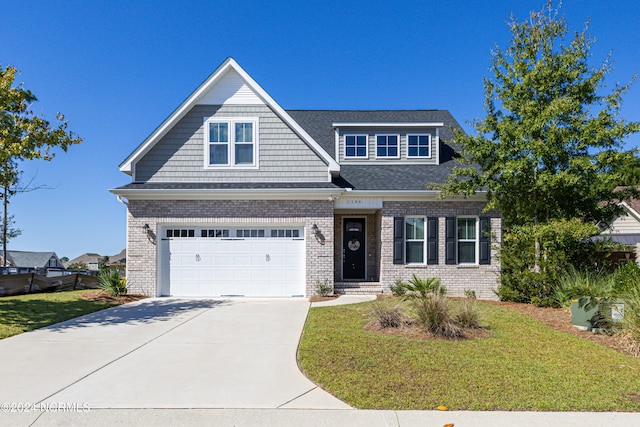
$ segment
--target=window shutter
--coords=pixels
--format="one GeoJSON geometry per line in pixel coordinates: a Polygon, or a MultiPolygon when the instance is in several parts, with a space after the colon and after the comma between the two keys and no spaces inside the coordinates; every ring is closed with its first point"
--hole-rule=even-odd
{"type": "Polygon", "coordinates": [[[438,217],[428,217],[427,220],[427,264],[432,265],[438,265],[438,217]]]}
{"type": "Polygon", "coordinates": [[[393,255],[393,264],[404,264],[404,217],[394,217],[394,232],[393,255]]]}
{"type": "Polygon", "coordinates": [[[456,217],[446,217],[446,226],[445,233],[446,237],[445,246],[446,251],[445,256],[445,264],[451,265],[452,264],[456,264],[456,217]]]}
{"type": "Polygon", "coordinates": [[[488,265],[491,263],[490,256],[490,230],[491,230],[489,217],[480,217],[480,223],[479,254],[479,264],[484,265],[488,265]]]}

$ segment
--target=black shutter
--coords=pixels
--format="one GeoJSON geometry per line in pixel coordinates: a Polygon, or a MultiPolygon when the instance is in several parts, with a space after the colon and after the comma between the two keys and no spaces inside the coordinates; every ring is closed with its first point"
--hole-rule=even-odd
{"type": "Polygon", "coordinates": [[[438,217],[428,217],[427,220],[427,264],[434,265],[438,264],[438,217]]]}
{"type": "Polygon", "coordinates": [[[404,217],[394,217],[394,232],[393,255],[393,264],[404,264],[404,217]]]}
{"type": "Polygon", "coordinates": [[[445,233],[446,237],[445,246],[446,251],[445,256],[445,264],[451,265],[452,264],[456,264],[456,217],[446,217],[446,226],[445,233]]]}
{"type": "Polygon", "coordinates": [[[484,265],[488,265],[491,263],[490,256],[490,218],[486,217],[480,217],[480,229],[479,254],[479,264],[484,265]]]}

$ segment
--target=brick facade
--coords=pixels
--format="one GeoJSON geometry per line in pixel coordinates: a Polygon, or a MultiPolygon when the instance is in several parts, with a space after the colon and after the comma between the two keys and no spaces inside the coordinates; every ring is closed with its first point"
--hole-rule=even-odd
{"type": "Polygon", "coordinates": [[[127,278],[130,291],[151,296],[158,296],[158,262],[156,237],[163,225],[200,225],[204,224],[227,225],[247,225],[276,224],[304,226],[306,246],[306,295],[314,295],[318,282],[326,280],[333,285],[334,265],[334,226],[333,205],[332,201],[275,201],[253,200],[220,201],[214,200],[193,201],[185,200],[129,200],[127,219],[127,278]],[[319,231],[317,237],[313,235],[312,228],[315,223],[319,231]],[[151,232],[148,236],[143,228],[147,223],[151,232]]]}
{"type": "Polygon", "coordinates": [[[388,292],[389,287],[398,279],[405,281],[411,278],[414,273],[421,278],[438,277],[446,288],[449,296],[464,296],[464,290],[474,290],[479,299],[497,299],[494,291],[497,287],[501,269],[496,244],[501,242],[501,218],[497,212],[481,212],[486,203],[464,200],[453,202],[446,201],[428,202],[383,202],[380,236],[381,240],[381,271],[380,278],[384,291],[388,292]],[[490,216],[492,237],[491,260],[491,265],[475,265],[471,266],[445,265],[445,217],[468,216],[490,216]],[[438,217],[438,265],[405,265],[393,263],[393,218],[397,216],[408,216],[419,215],[430,217],[438,217]]]}

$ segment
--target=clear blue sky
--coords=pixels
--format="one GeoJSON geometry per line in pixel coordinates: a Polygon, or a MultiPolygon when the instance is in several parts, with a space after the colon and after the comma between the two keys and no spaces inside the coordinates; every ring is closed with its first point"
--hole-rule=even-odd
{"type": "MultiPolygon", "coordinates": [[[[49,162],[37,161],[23,164],[26,178],[36,175],[36,182],[55,187],[17,196],[11,200],[11,212],[23,234],[8,245],[11,250],[55,251],[58,255],[73,258],[87,251],[111,256],[125,247],[125,209],[108,190],[130,182],[130,178],[117,169],[121,161],[228,56],[232,56],[284,109],[448,109],[462,123],[484,116],[482,78],[489,74],[490,52],[495,43],[506,48],[510,37],[505,23],[511,13],[520,20],[526,19],[530,10],[539,10],[545,1],[345,1],[185,1],[181,2],[139,1],[0,1],[0,64],[15,66],[23,72],[18,79],[40,99],[33,109],[52,120],[58,110],[66,115],[70,128],[85,140],[49,162]]],[[[572,31],[581,30],[585,21],[591,19],[590,33],[597,39],[590,62],[598,66],[611,51],[615,69],[607,78],[608,87],[629,81],[640,71],[640,5],[639,1],[566,0],[561,9],[572,31]]],[[[626,96],[621,115],[628,120],[640,120],[640,82],[626,96]]],[[[626,143],[629,148],[640,145],[640,137],[634,136],[626,143]]]]}

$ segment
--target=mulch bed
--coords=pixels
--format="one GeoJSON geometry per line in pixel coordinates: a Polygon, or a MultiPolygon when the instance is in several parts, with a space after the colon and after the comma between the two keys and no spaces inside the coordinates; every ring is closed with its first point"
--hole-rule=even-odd
{"type": "MultiPolygon", "coordinates": [[[[402,337],[420,340],[439,340],[450,341],[455,339],[443,338],[427,332],[417,324],[410,322],[405,322],[405,324],[397,328],[382,328],[376,320],[372,320],[362,328],[366,331],[385,335],[402,337]]],[[[457,339],[458,340],[474,339],[487,337],[490,335],[490,331],[482,328],[469,328],[464,330],[464,336],[457,339]]]]}
{"type": "Polygon", "coordinates": [[[99,290],[95,290],[82,294],[82,298],[86,300],[109,303],[113,303],[122,304],[133,302],[147,297],[143,295],[133,294],[126,294],[118,296],[114,296],[105,291],[99,290]]]}
{"type": "MultiPolygon", "coordinates": [[[[571,322],[571,313],[569,309],[565,309],[542,307],[538,307],[532,304],[484,300],[482,302],[500,306],[505,308],[523,313],[536,319],[551,328],[585,339],[592,341],[611,348],[623,353],[633,355],[629,348],[627,343],[619,336],[614,335],[596,334],[592,332],[580,330],[573,326],[571,322]]],[[[400,328],[380,328],[376,320],[365,325],[364,329],[371,332],[417,339],[442,339],[434,336],[421,330],[415,325],[410,325],[400,328]]],[[[482,338],[490,335],[490,332],[483,329],[478,330],[465,330],[465,339],[482,338]]],[[[394,298],[393,296],[380,295],[378,299],[383,299],[394,298]]],[[[464,298],[451,298],[461,300],[464,298]]]]}

